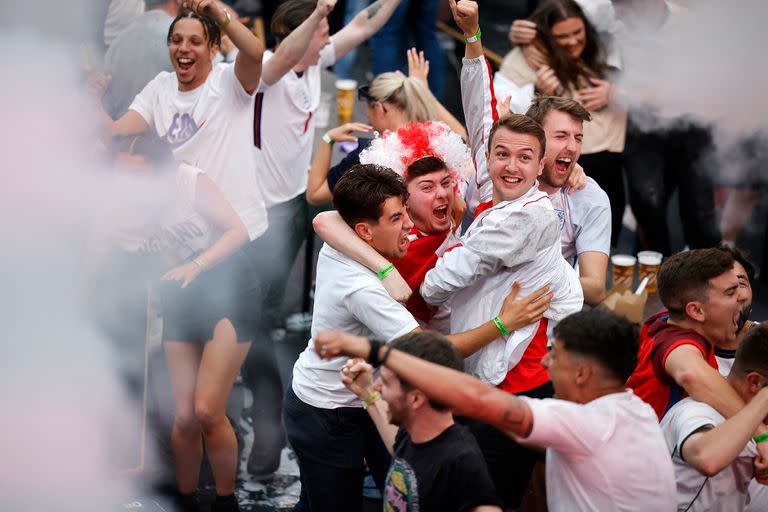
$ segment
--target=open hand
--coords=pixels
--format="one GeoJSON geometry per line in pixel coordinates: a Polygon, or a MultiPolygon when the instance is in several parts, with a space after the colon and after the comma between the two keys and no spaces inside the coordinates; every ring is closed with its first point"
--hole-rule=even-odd
{"type": "Polygon", "coordinates": [[[544,66],[547,66],[549,62],[549,56],[545,49],[535,40],[533,43],[523,46],[522,51],[524,57],[528,65],[533,69],[538,69],[544,66]]]}
{"type": "Polygon", "coordinates": [[[408,72],[408,76],[419,81],[424,85],[428,87],[429,61],[425,59],[424,52],[422,51],[417,52],[416,48],[411,48],[407,50],[408,72]]]}
{"type": "Polygon", "coordinates": [[[174,280],[177,281],[183,281],[181,287],[182,288],[186,288],[202,271],[202,267],[193,262],[189,262],[180,266],[173,268],[161,277],[161,280],[166,281],[174,280]]]}
{"type": "Polygon", "coordinates": [[[519,282],[515,282],[510,292],[505,299],[499,317],[510,332],[525,326],[539,321],[549,306],[554,294],[549,290],[549,286],[545,286],[536,290],[527,296],[521,299],[517,299],[520,289],[519,282]]]}
{"type": "Polygon", "coordinates": [[[358,138],[352,134],[356,132],[368,133],[373,130],[372,126],[361,123],[356,123],[347,123],[332,129],[327,132],[328,136],[335,142],[356,142],[358,138]]]}

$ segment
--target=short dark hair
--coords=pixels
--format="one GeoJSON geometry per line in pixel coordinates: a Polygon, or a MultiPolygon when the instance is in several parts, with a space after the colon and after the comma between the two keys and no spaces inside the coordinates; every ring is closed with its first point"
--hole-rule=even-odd
{"type": "Polygon", "coordinates": [[[444,161],[437,157],[431,156],[427,156],[418,159],[410,164],[405,171],[405,178],[406,182],[410,182],[411,180],[434,172],[443,170],[447,171],[447,167],[444,161]]]}
{"type": "Polygon", "coordinates": [[[745,269],[750,286],[754,286],[754,280],[756,272],[754,265],[750,262],[746,253],[738,248],[725,245],[721,245],[718,249],[730,254],[735,262],[738,262],[745,269]]]}
{"type": "Polygon", "coordinates": [[[633,372],[637,364],[639,345],[639,331],[638,327],[622,316],[600,309],[593,309],[588,311],[577,312],[565,318],[555,326],[553,332],[556,339],[560,341],[566,350],[586,356],[595,360],[604,368],[609,371],[621,382],[625,382],[633,372]]]}
{"type": "Polygon", "coordinates": [[[768,325],[761,325],[757,324],[750,328],[742,340],[737,350],[731,373],[738,377],[745,377],[750,371],[755,371],[768,377],[768,325]]]}
{"type": "MultiPolygon", "coordinates": [[[[459,371],[464,370],[463,359],[454,345],[443,335],[434,331],[417,331],[401,336],[390,343],[391,347],[429,362],[459,371]]],[[[429,399],[430,406],[435,410],[444,411],[450,409],[446,405],[429,399]]],[[[409,383],[398,377],[404,390],[414,389],[409,383]]]]}
{"type": "Polygon", "coordinates": [[[169,28],[167,38],[167,44],[170,45],[172,41],[173,31],[177,22],[182,19],[188,18],[198,20],[201,24],[205,35],[208,41],[208,46],[220,45],[221,41],[221,32],[219,26],[213,19],[206,15],[201,15],[189,10],[182,10],[172,22],[169,28]]]}
{"type": "Polygon", "coordinates": [[[391,197],[400,197],[405,205],[407,201],[408,193],[405,184],[399,175],[393,170],[374,164],[357,164],[350,168],[339,180],[333,191],[333,202],[334,206],[346,223],[354,228],[355,224],[362,221],[377,223],[382,214],[383,203],[391,197]]]}
{"type": "Polygon", "coordinates": [[[660,269],[658,277],[658,292],[660,300],[669,311],[671,320],[680,321],[686,318],[685,308],[688,303],[692,301],[706,302],[711,279],[715,278],[732,269],[734,260],[731,254],[718,248],[688,250],[675,254],[666,259],[660,269]]]}
{"type": "Polygon", "coordinates": [[[591,115],[578,101],[568,98],[553,96],[536,96],[533,100],[528,110],[527,109],[526,115],[534,120],[538,123],[543,126],[546,115],[553,110],[565,113],[582,122],[589,122],[591,119],[591,115]]]}
{"type": "Polygon", "coordinates": [[[317,0],[287,0],[279,5],[273,15],[271,20],[270,27],[271,32],[276,39],[278,43],[284,39],[294,30],[306,20],[307,20],[316,8],[317,4],[317,0]]]}
{"type": "Polygon", "coordinates": [[[125,153],[133,155],[142,155],[148,163],[152,164],[155,168],[165,168],[170,166],[174,162],[174,158],[171,147],[165,139],[161,138],[151,129],[149,132],[136,136],[115,137],[113,141],[113,147],[116,152],[125,153]]]}
{"type": "Polygon", "coordinates": [[[531,135],[537,138],[540,144],[540,149],[539,160],[544,156],[546,145],[546,136],[540,124],[526,115],[518,114],[513,113],[503,117],[494,122],[490,131],[488,143],[488,150],[492,152],[492,142],[496,133],[499,128],[505,128],[514,133],[531,135]]]}

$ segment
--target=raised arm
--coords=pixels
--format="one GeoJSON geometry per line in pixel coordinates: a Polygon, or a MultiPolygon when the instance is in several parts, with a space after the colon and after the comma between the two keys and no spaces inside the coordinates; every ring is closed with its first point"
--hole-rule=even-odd
{"type": "Polygon", "coordinates": [[[239,51],[235,61],[235,75],[245,91],[249,94],[253,93],[258,86],[261,76],[263,48],[258,38],[238,20],[233,17],[225,4],[217,0],[184,0],[181,6],[199,14],[211,17],[221,28],[222,32],[226,34],[239,51]]]}
{"type": "MultiPolygon", "coordinates": [[[[313,227],[315,231],[322,240],[338,251],[346,255],[367,268],[373,272],[378,272],[390,264],[388,260],[356,235],[354,231],[341,217],[336,210],[322,212],[313,219],[313,227]]],[[[400,302],[404,302],[411,296],[411,291],[407,284],[397,270],[393,269],[384,279],[382,283],[391,297],[400,302]]]]}
{"type": "Polygon", "coordinates": [[[277,82],[288,72],[298,64],[306,51],[319,24],[333,10],[337,0],[318,0],[316,8],[311,15],[285,38],[277,47],[272,57],[263,65],[262,80],[266,85],[272,85],[277,82]]]}
{"type": "MultiPolygon", "coordinates": [[[[409,354],[382,346],[378,355],[380,361],[389,351],[384,364],[402,379],[423,392],[431,399],[446,404],[458,415],[475,419],[491,425],[512,435],[527,437],[530,433],[533,423],[531,410],[524,401],[515,396],[483,383],[464,373],[425,361],[409,354]]],[[[341,356],[357,357],[367,359],[370,353],[370,343],[367,339],[336,331],[319,332],[315,342],[315,347],[321,357],[330,358],[341,356]]]]}
{"type": "Polygon", "coordinates": [[[336,33],[331,38],[334,45],[337,60],[369,38],[379,30],[390,18],[399,4],[401,0],[377,0],[366,8],[361,11],[354,17],[350,23],[336,33]]]}
{"type": "Polygon", "coordinates": [[[392,455],[398,428],[390,423],[388,419],[388,404],[381,398],[381,394],[374,389],[373,376],[373,367],[360,358],[355,358],[348,361],[342,369],[341,374],[341,379],[345,386],[361,400],[365,402],[367,411],[377,429],[382,440],[388,451],[392,455]]]}
{"type": "MultiPolygon", "coordinates": [[[[418,80],[429,90],[428,80],[429,66],[429,61],[425,58],[423,50],[418,52],[415,48],[407,49],[408,73],[409,77],[418,80]]],[[[469,141],[467,131],[457,118],[450,113],[443,105],[440,101],[433,97],[433,100],[437,109],[439,119],[448,125],[451,129],[462,137],[465,141],[469,141]]]]}
{"type": "Polygon", "coordinates": [[[332,147],[333,143],[346,141],[353,142],[357,142],[357,137],[353,135],[356,132],[368,133],[373,129],[371,126],[360,123],[348,123],[333,129],[329,130],[326,134],[331,141],[330,143],[324,140],[320,142],[311,165],[309,174],[306,194],[307,200],[310,204],[316,205],[320,205],[328,203],[332,200],[332,193],[328,184],[328,174],[331,166],[332,156],[332,147]]]}
{"type": "Polygon", "coordinates": [[[756,430],[768,413],[768,389],[762,388],[751,401],[738,412],[723,423],[713,428],[693,434],[683,443],[681,453],[684,460],[690,465],[706,476],[714,476],[736,459],[750,440],[756,430]]]}
{"type": "MultiPolygon", "coordinates": [[[[483,55],[482,41],[479,37],[476,42],[466,43],[465,56],[463,61],[460,80],[462,103],[472,153],[476,167],[475,183],[480,194],[479,198],[480,202],[489,200],[492,193],[492,186],[487,168],[486,153],[488,139],[492,125],[499,117],[489,64],[483,55]]],[[[451,0],[451,7],[455,21],[468,38],[475,36],[479,27],[477,2],[467,0],[461,0],[457,3],[451,0]]],[[[476,205],[472,204],[469,209],[473,210],[476,205]]]]}

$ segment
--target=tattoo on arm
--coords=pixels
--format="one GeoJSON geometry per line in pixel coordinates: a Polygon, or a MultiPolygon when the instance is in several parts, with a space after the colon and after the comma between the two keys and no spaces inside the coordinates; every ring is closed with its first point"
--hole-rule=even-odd
{"type": "Polygon", "coordinates": [[[501,415],[499,427],[505,430],[510,430],[521,434],[523,430],[527,430],[528,420],[527,408],[523,402],[519,399],[517,397],[511,396],[508,402],[508,406],[501,411],[502,415],[501,415]]]}
{"type": "Polygon", "coordinates": [[[367,15],[369,20],[376,16],[376,15],[382,7],[384,2],[382,1],[384,0],[377,0],[377,1],[373,3],[373,4],[366,8],[367,15]]]}

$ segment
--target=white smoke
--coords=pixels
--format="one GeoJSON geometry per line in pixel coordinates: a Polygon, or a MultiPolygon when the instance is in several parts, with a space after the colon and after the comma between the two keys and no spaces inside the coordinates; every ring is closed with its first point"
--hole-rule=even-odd
{"type": "Polygon", "coordinates": [[[3,341],[0,362],[0,402],[3,406],[3,419],[0,423],[0,510],[104,510],[107,503],[113,508],[132,492],[123,468],[114,460],[139,460],[139,453],[124,455],[126,434],[134,429],[141,412],[140,405],[126,396],[119,383],[119,366],[106,340],[96,330],[81,302],[82,274],[86,261],[89,224],[105,212],[115,198],[98,178],[103,172],[96,142],[96,119],[80,76],[79,45],[34,29],[3,33],[0,44],[6,50],[0,78],[0,110],[4,115],[0,131],[3,185],[0,189],[0,232],[3,242],[0,254],[0,327],[3,341]]]}
{"type": "Polygon", "coordinates": [[[768,90],[768,69],[765,65],[764,34],[768,5],[764,0],[744,0],[737,2],[724,2],[720,0],[702,0],[694,2],[685,2],[685,10],[673,5],[667,26],[661,30],[632,31],[631,22],[623,43],[625,67],[621,84],[633,106],[662,114],[660,122],[684,116],[708,125],[713,124],[719,133],[733,137],[747,135],[768,126],[768,102],[765,97],[768,90]]]}

